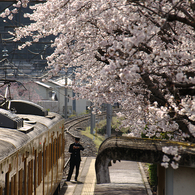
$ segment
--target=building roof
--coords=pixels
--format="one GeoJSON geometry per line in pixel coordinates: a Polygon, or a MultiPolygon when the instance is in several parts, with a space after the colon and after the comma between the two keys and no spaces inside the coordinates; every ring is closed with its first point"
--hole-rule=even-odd
{"type": "MultiPolygon", "coordinates": [[[[63,77],[57,79],[55,80],[51,80],[53,79],[47,80],[50,82],[61,87],[64,87],[65,85],[65,78],[61,78],[63,77]]],[[[67,78],[67,85],[71,85],[72,84],[72,80],[69,78],[67,78]]]]}
{"type": "Polygon", "coordinates": [[[35,83],[45,88],[50,89],[54,89],[52,87],[44,83],[39,81],[35,81],[35,83]]]}

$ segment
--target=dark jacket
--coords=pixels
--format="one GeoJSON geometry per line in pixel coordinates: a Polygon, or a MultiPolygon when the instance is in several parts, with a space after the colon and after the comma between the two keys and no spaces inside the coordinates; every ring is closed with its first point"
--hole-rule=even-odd
{"type": "Polygon", "coordinates": [[[80,150],[84,150],[84,149],[82,145],[78,143],[79,144],[74,143],[72,144],[71,144],[69,148],[69,152],[71,153],[71,159],[70,160],[74,162],[76,162],[81,161],[80,150]],[[73,146],[77,146],[80,148],[76,149],[73,149],[73,146]]]}

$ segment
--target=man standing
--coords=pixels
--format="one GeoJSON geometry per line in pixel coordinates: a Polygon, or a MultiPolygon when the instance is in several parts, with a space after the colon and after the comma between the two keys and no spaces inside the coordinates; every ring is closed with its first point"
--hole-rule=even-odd
{"type": "Polygon", "coordinates": [[[71,144],[69,148],[69,152],[71,153],[70,162],[70,167],[67,179],[67,181],[70,181],[75,165],[76,167],[75,181],[77,181],[77,178],[79,173],[80,161],[81,161],[80,150],[84,150],[83,146],[79,143],[80,138],[76,137],[75,139],[75,143],[71,144]]]}

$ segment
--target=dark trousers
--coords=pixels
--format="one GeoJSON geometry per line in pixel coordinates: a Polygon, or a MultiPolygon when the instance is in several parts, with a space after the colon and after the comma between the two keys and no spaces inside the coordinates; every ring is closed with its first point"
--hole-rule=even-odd
{"type": "Polygon", "coordinates": [[[70,180],[75,166],[76,166],[76,170],[75,179],[76,181],[79,173],[80,161],[74,162],[75,161],[70,161],[70,167],[68,175],[67,180],[70,180]]]}

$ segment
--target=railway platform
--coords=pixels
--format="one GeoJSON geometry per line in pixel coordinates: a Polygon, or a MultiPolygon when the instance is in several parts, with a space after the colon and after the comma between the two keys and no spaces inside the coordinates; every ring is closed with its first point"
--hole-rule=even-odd
{"type": "MultiPolygon", "coordinates": [[[[113,163],[109,168],[111,183],[101,184],[96,184],[95,165],[95,157],[83,157],[81,163],[80,168],[80,172],[78,177],[78,181],[76,182],[72,180],[68,182],[64,181],[62,188],[59,195],[130,195],[152,195],[148,182],[142,167],[140,163],[129,161],[124,161],[113,163]]],[[[72,179],[74,179],[74,175],[72,175],[72,179]]]]}

